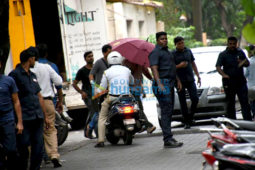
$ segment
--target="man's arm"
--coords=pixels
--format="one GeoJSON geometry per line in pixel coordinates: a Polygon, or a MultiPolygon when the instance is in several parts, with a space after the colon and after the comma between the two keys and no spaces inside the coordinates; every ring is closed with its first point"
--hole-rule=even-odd
{"type": "Polygon", "coordinates": [[[188,64],[188,62],[186,61],[182,61],[182,62],[177,65],[176,64],[176,69],[185,68],[188,64]]]}
{"type": "Polygon", "coordinates": [[[63,93],[62,88],[58,88],[60,89],[57,89],[58,100],[56,104],[56,110],[61,113],[63,112],[63,93]]]}
{"type": "Polygon", "coordinates": [[[150,80],[152,80],[152,77],[148,69],[148,68],[143,67],[142,70],[143,74],[150,80]]]}
{"type": "Polygon", "coordinates": [[[153,74],[154,79],[157,83],[160,88],[161,91],[165,91],[164,85],[161,83],[158,70],[158,65],[153,65],[152,67],[151,65],[151,69],[153,74]]]}
{"type": "Polygon", "coordinates": [[[216,69],[220,75],[224,78],[228,78],[229,80],[229,76],[226,74],[224,72],[221,68],[221,66],[216,66],[216,69]]]}
{"type": "Polygon", "coordinates": [[[39,99],[40,105],[42,109],[44,115],[44,119],[46,127],[46,129],[48,129],[50,124],[46,113],[46,108],[45,107],[43,98],[40,92],[37,94],[39,99]]]}
{"type": "Polygon", "coordinates": [[[201,84],[201,80],[197,67],[195,62],[194,61],[190,64],[192,64],[192,68],[194,71],[197,77],[197,83],[199,86],[200,88],[201,84]]]}
{"type": "Polygon", "coordinates": [[[22,115],[20,103],[18,96],[18,93],[13,93],[12,95],[12,99],[15,111],[18,121],[16,127],[18,131],[17,134],[22,134],[23,128],[22,115]]]}
{"type": "Polygon", "coordinates": [[[72,86],[73,84],[74,89],[79,93],[81,94],[82,98],[82,99],[86,99],[87,98],[87,94],[79,88],[78,83],[80,82],[78,80],[74,80],[72,86]]]}

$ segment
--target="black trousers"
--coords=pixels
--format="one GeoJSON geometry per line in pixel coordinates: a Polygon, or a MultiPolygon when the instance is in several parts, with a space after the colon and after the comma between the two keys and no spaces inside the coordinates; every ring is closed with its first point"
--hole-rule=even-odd
{"type": "Polygon", "coordinates": [[[183,116],[184,122],[184,123],[189,124],[190,124],[196,111],[197,106],[199,99],[197,95],[197,89],[194,81],[190,82],[182,82],[182,90],[178,92],[178,95],[181,108],[181,112],[183,116]],[[188,109],[186,101],[186,88],[188,92],[190,97],[191,103],[190,112],[188,109]]]}
{"type": "Polygon", "coordinates": [[[252,120],[251,111],[248,99],[248,90],[246,82],[242,82],[235,80],[227,79],[223,79],[223,85],[226,96],[227,106],[227,117],[232,119],[236,119],[235,99],[236,94],[237,95],[241,106],[242,114],[244,120],[252,120]]]}

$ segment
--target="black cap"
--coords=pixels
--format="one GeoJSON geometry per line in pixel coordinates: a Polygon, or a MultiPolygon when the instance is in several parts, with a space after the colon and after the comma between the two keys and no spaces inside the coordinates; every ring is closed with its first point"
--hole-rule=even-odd
{"type": "Polygon", "coordinates": [[[24,50],[20,53],[20,61],[22,62],[24,62],[29,61],[27,60],[31,57],[38,57],[38,49],[35,47],[30,46],[30,47],[24,50]]]}

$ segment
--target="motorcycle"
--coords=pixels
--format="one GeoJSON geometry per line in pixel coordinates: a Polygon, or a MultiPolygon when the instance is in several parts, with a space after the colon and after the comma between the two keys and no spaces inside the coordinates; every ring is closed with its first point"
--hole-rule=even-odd
{"type": "Polygon", "coordinates": [[[253,121],[239,120],[230,119],[225,117],[219,117],[217,118],[213,118],[211,119],[212,121],[215,125],[216,126],[220,127],[221,124],[223,124],[230,128],[230,129],[241,130],[255,131],[255,123],[253,121]]]}
{"type": "Polygon", "coordinates": [[[124,96],[120,95],[117,99],[113,101],[109,111],[108,117],[106,123],[106,137],[108,141],[112,144],[117,144],[121,137],[123,140],[125,145],[131,145],[133,140],[133,137],[135,133],[140,131],[142,127],[141,122],[139,119],[139,108],[138,104],[133,96],[124,96]]]}
{"type": "MultiPolygon", "coordinates": [[[[207,144],[207,150],[203,151],[202,154],[205,159],[205,161],[203,164],[203,169],[206,169],[207,165],[210,165],[213,169],[217,169],[224,170],[228,168],[232,168],[234,170],[241,169],[249,169],[250,165],[252,168],[254,162],[253,158],[250,157],[244,152],[240,149],[245,144],[244,151],[247,151],[247,146],[254,145],[255,141],[255,132],[243,130],[229,130],[224,124],[220,124],[221,129],[208,130],[209,136],[210,134],[210,139],[207,144]],[[222,133],[211,133],[212,131],[220,132],[222,133]],[[238,146],[240,146],[240,147],[239,149],[238,146]],[[232,148],[231,152],[231,149],[228,148],[232,148]]],[[[252,151],[255,152],[255,150],[252,151]]]]}
{"type": "Polygon", "coordinates": [[[55,127],[57,130],[57,136],[58,142],[58,146],[62,145],[65,141],[68,135],[69,129],[68,124],[70,124],[72,120],[68,115],[67,113],[67,109],[65,105],[63,105],[64,108],[62,113],[59,113],[57,110],[56,113],[55,123],[55,127]]]}

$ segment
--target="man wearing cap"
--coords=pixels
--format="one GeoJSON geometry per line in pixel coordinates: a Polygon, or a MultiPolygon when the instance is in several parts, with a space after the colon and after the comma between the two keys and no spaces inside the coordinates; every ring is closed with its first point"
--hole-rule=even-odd
{"type": "MultiPolygon", "coordinates": [[[[4,169],[5,166],[8,170],[13,170],[15,169],[16,155],[16,138],[15,125],[14,110],[15,110],[17,121],[16,130],[17,128],[17,134],[21,134],[23,129],[22,118],[22,116],[20,104],[18,96],[18,90],[14,80],[11,77],[2,75],[0,73],[0,169],[4,169]]],[[[1,63],[2,65],[1,57],[0,59],[0,70],[1,68],[1,63]]]]}
{"type": "Polygon", "coordinates": [[[19,90],[18,93],[22,110],[22,116],[24,129],[22,134],[17,136],[17,146],[19,157],[17,163],[17,169],[22,170],[27,170],[29,153],[28,147],[31,146],[30,170],[36,170],[40,169],[40,165],[42,160],[43,148],[43,123],[45,122],[47,129],[49,125],[49,122],[46,114],[46,110],[44,104],[43,98],[40,92],[41,90],[36,77],[34,73],[30,71],[30,68],[34,67],[35,63],[35,58],[38,54],[38,50],[34,47],[30,47],[22,51],[20,55],[20,59],[21,63],[16,66],[16,67],[9,75],[14,79],[19,90]]]}

